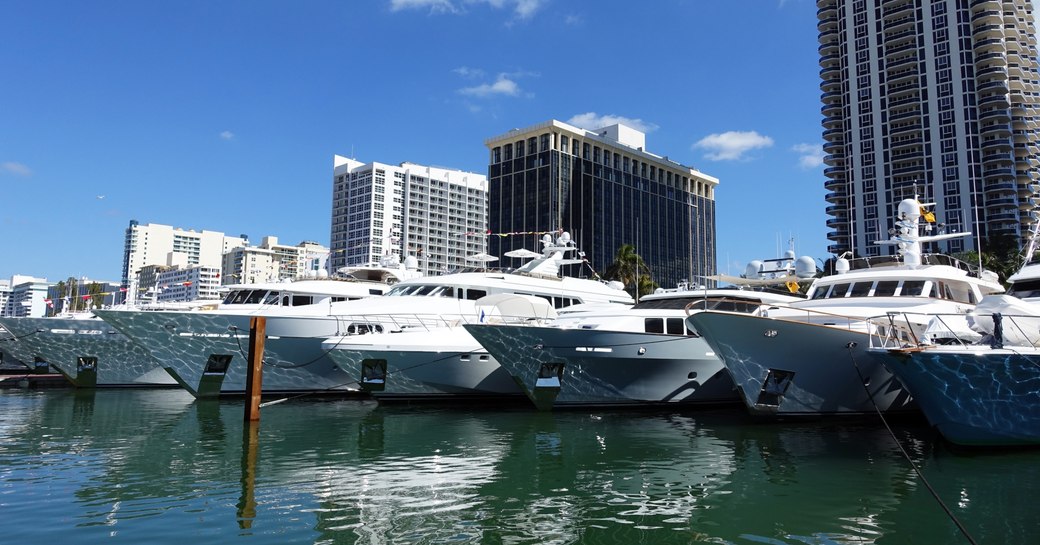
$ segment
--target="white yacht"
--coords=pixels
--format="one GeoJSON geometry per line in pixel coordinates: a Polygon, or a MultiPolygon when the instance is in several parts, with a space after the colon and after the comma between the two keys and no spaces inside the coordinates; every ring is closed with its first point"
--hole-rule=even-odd
{"type": "MultiPolygon", "coordinates": [[[[898,205],[897,221],[891,239],[876,244],[895,244],[899,255],[851,260],[838,259],[837,274],[817,279],[809,289],[806,300],[772,307],[755,314],[708,311],[690,315],[686,323],[701,335],[723,361],[750,412],[757,415],[851,415],[873,413],[876,407],[882,411],[917,410],[901,383],[868,351],[869,337],[874,327],[868,319],[891,312],[910,312],[917,316],[940,313],[966,316],[984,296],[1004,292],[994,273],[987,271],[978,272],[946,255],[922,255],[921,243],[968,235],[964,233],[920,235],[921,227],[928,233],[932,223],[921,226],[921,217],[934,218],[917,199],[906,199],[898,205]]],[[[908,324],[916,336],[925,335],[929,320],[908,324]]],[[[947,321],[949,330],[966,329],[966,320],[947,321]]],[[[940,329],[927,331],[928,336],[936,339],[954,333],[940,329]]]]}
{"type": "MultiPolygon", "coordinates": [[[[332,305],[381,295],[398,281],[419,276],[413,260],[402,264],[392,260],[385,260],[379,265],[345,268],[338,277],[228,286],[229,291],[224,300],[215,307],[189,311],[102,309],[94,312],[102,319],[149,353],[168,376],[196,396],[212,396],[224,391],[243,392],[251,317],[257,316],[302,315],[310,314],[327,315],[332,305]],[[229,382],[223,381],[227,373],[234,379],[229,382]]],[[[265,365],[264,382],[265,390],[278,391],[342,387],[343,378],[335,366],[317,350],[300,353],[284,344],[296,344],[291,339],[282,344],[278,329],[269,327],[264,359],[265,365]]]]}
{"type": "Polygon", "coordinates": [[[581,308],[611,308],[617,313],[630,306],[614,287],[600,293],[602,283],[594,280],[569,279],[567,290],[582,282],[600,285],[581,296],[582,303],[557,309],[553,306],[556,301],[567,302],[575,300],[574,291],[561,291],[563,284],[556,281],[549,281],[540,286],[533,284],[522,294],[504,292],[485,296],[475,301],[473,313],[459,315],[443,325],[413,327],[362,335],[343,335],[329,338],[322,344],[332,358],[343,369],[360,377],[360,386],[381,401],[406,400],[475,400],[503,401],[510,397],[522,402],[525,393],[513,378],[462,326],[468,323],[523,323],[531,326],[552,321],[561,313],[578,313],[581,308]]]}
{"type": "MultiPolygon", "coordinates": [[[[284,309],[280,312],[267,314],[263,382],[264,392],[347,391],[358,389],[359,373],[345,371],[335,365],[321,344],[326,338],[347,335],[399,331],[419,327],[433,327],[455,323],[460,317],[473,315],[477,298],[496,293],[544,294],[552,299],[554,308],[567,306],[606,294],[618,302],[632,302],[625,291],[604,284],[557,276],[560,265],[581,264],[581,260],[563,258],[565,253],[575,248],[566,232],[556,244],[550,238],[542,255],[512,272],[486,270],[404,280],[389,290],[386,296],[284,309]],[[554,291],[544,292],[545,285],[552,285],[554,291]]],[[[153,346],[153,354],[196,396],[206,396],[243,392],[245,388],[247,347],[250,315],[218,311],[156,317],[119,321],[119,316],[107,312],[101,315],[143,345],[153,346]]]]}
{"type": "MultiPolygon", "coordinates": [[[[1035,234],[1026,253],[1027,259],[1021,269],[1009,277],[1010,286],[1006,295],[987,295],[967,318],[971,331],[958,333],[956,338],[944,338],[939,342],[904,331],[906,324],[923,320],[903,313],[892,313],[877,321],[876,336],[871,337],[871,352],[905,385],[928,420],[947,440],[957,445],[997,447],[1040,444],[1040,347],[1040,261],[1034,260],[1035,234]]],[[[960,321],[960,316],[931,315],[932,329],[946,330],[955,329],[944,325],[951,319],[960,321]]]]}
{"type": "Polygon", "coordinates": [[[345,333],[331,336],[321,346],[342,369],[358,378],[359,385],[381,401],[462,398],[502,399],[508,395],[522,400],[523,391],[498,364],[461,326],[473,322],[539,322],[553,319],[559,312],[602,305],[621,308],[634,302],[619,284],[560,275],[560,266],[583,262],[565,256],[577,249],[567,232],[555,241],[548,235],[542,238],[543,252],[515,271],[463,273],[442,276],[399,285],[384,298],[370,305],[356,305],[339,318],[350,325],[345,333]]]}
{"type": "Polygon", "coordinates": [[[48,364],[62,374],[76,387],[177,387],[176,381],[162,369],[145,349],[136,345],[125,336],[98,318],[90,310],[51,317],[18,317],[0,318],[0,324],[17,336],[36,366],[48,364]]]}
{"type": "MultiPolygon", "coordinates": [[[[518,324],[472,324],[464,327],[498,362],[541,410],[563,407],[626,405],[643,406],[678,403],[703,405],[740,402],[720,361],[704,341],[685,326],[687,313],[705,309],[726,309],[738,312],[751,312],[763,305],[798,301],[795,295],[734,288],[695,288],[682,286],[673,290],[662,290],[646,296],[629,309],[606,309],[565,315],[546,325],[518,324]]],[[[816,270],[810,258],[812,273],[816,270]]]]}

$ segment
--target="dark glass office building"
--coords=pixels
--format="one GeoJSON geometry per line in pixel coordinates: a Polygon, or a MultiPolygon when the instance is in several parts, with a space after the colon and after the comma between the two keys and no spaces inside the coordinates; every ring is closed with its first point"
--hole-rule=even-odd
{"type": "MultiPolygon", "coordinates": [[[[650,267],[653,280],[664,288],[675,288],[680,282],[705,283],[704,277],[716,273],[716,244],[714,191],[718,180],[666,158],[645,151],[645,135],[629,126],[615,125],[591,131],[554,120],[523,129],[516,129],[485,141],[490,153],[488,181],[489,195],[489,252],[507,262],[506,252],[521,248],[538,251],[542,234],[568,231],[579,246],[593,271],[602,274],[622,244],[632,244],[650,267]]],[[[591,276],[590,267],[575,267],[567,274],[591,276]]]]}

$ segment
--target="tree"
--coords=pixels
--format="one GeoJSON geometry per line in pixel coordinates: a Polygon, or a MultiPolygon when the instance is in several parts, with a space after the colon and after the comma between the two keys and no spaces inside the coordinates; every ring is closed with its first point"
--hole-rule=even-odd
{"type": "MultiPolygon", "coordinates": [[[[644,285],[643,278],[649,279],[651,273],[650,269],[641,257],[636,253],[633,244],[623,244],[617,250],[614,260],[607,268],[604,275],[605,279],[621,281],[627,292],[635,296],[638,286],[640,295],[644,294],[643,290],[649,287],[649,283],[644,285]]],[[[650,280],[654,287],[649,289],[651,293],[657,286],[650,280]]]]}
{"type": "Polygon", "coordinates": [[[102,308],[104,300],[104,295],[102,295],[102,285],[96,282],[93,282],[88,285],[88,294],[90,295],[90,299],[93,308],[102,308]]]}

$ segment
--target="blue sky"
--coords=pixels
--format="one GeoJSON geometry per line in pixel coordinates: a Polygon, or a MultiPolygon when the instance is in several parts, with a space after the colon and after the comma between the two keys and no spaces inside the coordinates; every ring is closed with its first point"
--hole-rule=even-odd
{"type": "Polygon", "coordinates": [[[485,138],[554,118],[592,128],[617,119],[647,131],[647,149],[721,179],[717,194],[719,271],[739,274],[748,260],[775,257],[793,236],[797,253],[824,259],[826,250],[816,6],[813,0],[759,0],[737,4],[730,0],[574,1],[555,0],[183,1],[0,1],[0,279],[23,273],[55,281],[72,276],[119,280],[125,228],[130,220],[248,235],[253,243],[270,234],[291,245],[306,239],[328,244],[333,154],[389,163],[408,161],[487,173],[485,138]]]}

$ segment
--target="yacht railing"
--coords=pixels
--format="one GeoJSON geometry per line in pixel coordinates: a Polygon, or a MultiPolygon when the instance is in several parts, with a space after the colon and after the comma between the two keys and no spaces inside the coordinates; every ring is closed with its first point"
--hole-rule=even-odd
{"type": "Polygon", "coordinates": [[[413,331],[428,331],[441,328],[455,329],[467,324],[519,324],[542,325],[553,322],[554,318],[525,315],[504,315],[497,312],[491,315],[455,314],[438,313],[422,314],[418,313],[408,314],[395,313],[387,314],[337,315],[338,336],[377,333],[393,333],[413,331]]]}
{"type": "Polygon", "coordinates": [[[958,314],[954,313],[940,314],[929,314],[905,312],[892,312],[869,319],[872,324],[870,348],[913,350],[936,346],[955,346],[966,348],[1040,347],[1040,316],[996,313],[990,314],[958,314]],[[918,325],[922,323],[928,324],[922,331],[918,325]]]}
{"type": "MultiPolygon", "coordinates": [[[[849,260],[849,270],[856,270],[891,267],[902,266],[903,262],[902,256],[896,255],[885,255],[883,256],[869,256],[856,258],[849,260]]],[[[978,275],[978,268],[951,256],[944,254],[921,254],[921,263],[924,265],[944,265],[953,267],[967,272],[973,275],[978,275]]]]}

